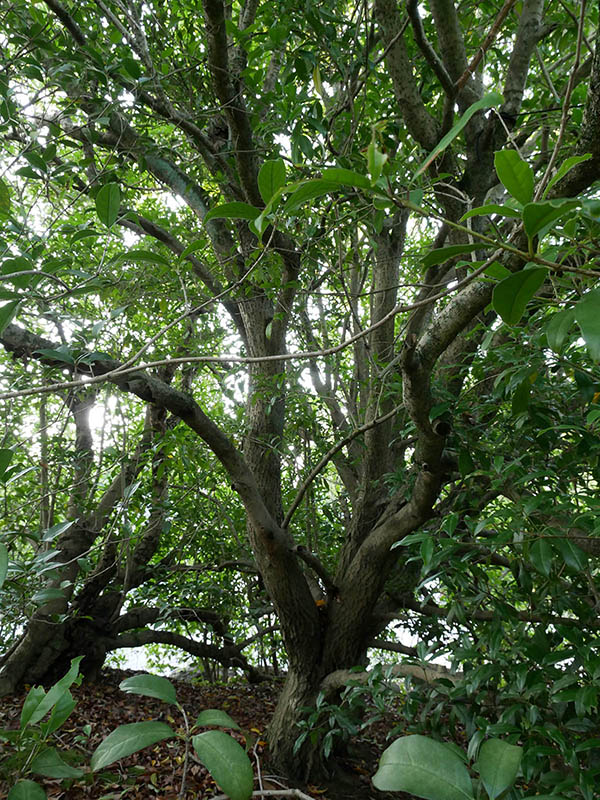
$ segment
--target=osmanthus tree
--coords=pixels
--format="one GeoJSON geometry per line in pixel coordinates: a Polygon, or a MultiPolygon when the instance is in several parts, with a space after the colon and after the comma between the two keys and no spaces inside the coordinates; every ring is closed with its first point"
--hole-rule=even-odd
{"type": "MultiPolygon", "coordinates": [[[[279,621],[288,674],[269,732],[273,760],[290,775],[319,762],[310,737],[294,752],[298,722],[322,688],[334,693],[373,646],[424,659],[444,647],[463,671],[462,690],[493,692],[490,705],[459,704],[476,743],[488,724],[554,730],[541,709],[555,682],[558,702],[575,703],[575,726],[595,706],[597,591],[593,566],[598,443],[594,429],[600,330],[596,295],[598,212],[592,189],[600,174],[600,54],[596,54],[598,14],[592,5],[509,0],[504,4],[377,0],[372,4],[270,2],[137,3],[123,0],[16,2],[3,10],[2,132],[5,170],[0,192],[4,247],[2,319],[6,413],[43,393],[65,398],[77,432],[72,491],[87,490],[70,515],[74,524],[55,539],[59,590],[34,615],[1,667],[4,690],[41,675],[36,659],[53,647],[53,663],[67,654],[58,631],[78,624],[77,598],[89,599],[82,615],[93,628],[104,596],[117,601],[105,619],[128,617],[136,641],[151,640],[146,612],[123,610],[124,596],[149,572],[188,565],[194,554],[164,536],[166,473],[184,472],[199,514],[215,499],[220,509],[203,540],[236,541],[230,552],[256,572],[279,621]],[[87,487],[84,473],[91,458],[81,418],[91,392],[106,384],[141,401],[125,406],[132,431],[150,430],[145,524],[138,529],[130,561],[116,559],[100,486],[87,487]],[[530,717],[508,692],[509,722],[498,689],[518,673],[524,685],[536,676],[539,717],[530,717]],[[415,630],[420,644],[410,649],[384,633],[397,619],[415,630]],[[522,656],[537,666],[520,672],[514,663],[522,656]]],[[[567,744],[563,755],[584,793],[591,790],[567,744]]],[[[107,630],[95,664],[119,639],[107,630]]],[[[121,478],[116,461],[111,476],[123,491],[136,477],[121,478]]],[[[17,448],[8,425],[4,446],[17,448]]]]}

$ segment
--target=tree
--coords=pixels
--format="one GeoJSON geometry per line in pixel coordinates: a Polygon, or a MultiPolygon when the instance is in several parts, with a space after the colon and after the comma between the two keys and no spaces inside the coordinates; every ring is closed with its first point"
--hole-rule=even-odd
{"type": "MultiPolygon", "coordinates": [[[[87,639],[94,669],[130,626],[136,642],[162,639],[139,630],[159,617],[124,609],[125,597],[156,570],[190,558],[165,532],[169,454],[190,479],[196,458],[196,482],[232,511],[238,543],[231,554],[256,573],[278,618],[289,671],[270,731],[271,752],[278,766],[295,775],[314,757],[309,739],[296,754],[297,723],[323,686],[333,693],[373,646],[427,659],[438,648],[450,649],[456,665],[488,660],[552,632],[547,648],[564,649],[574,628],[591,659],[597,592],[585,553],[592,555],[598,442],[594,423],[597,373],[592,359],[598,356],[596,273],[598,209],[592,190],[600,174],[600,66],[595,9],[530,0],[517,4],[393,3],[233,3],[171,4],[120,2],[26,4],[16,0],[5,13],[2,127],[7,168],[3,182],[5,304],[0,310],[8,387],[0,399],[15,403],[29,426],[33,399],[53,392],[66,401],[75,428],[74,485],[69,528],[57,538],[53,596],[37,610],[1,669],[4,689],[39,676],[35,655],[45,640],[55,648],[47,666],[82,641],[71,634],[66,648],[55,630],[79,629],[82,616],[111,621],[87,639]],[[86,484],[93,453],[84,417],[90,394],[107,385],[142,402],[124,404],[132,432],[147,407],[146,524],[136,532],[129,563],[119,570],[107,515],[98,517],[110,486],[86,484]],[[421,643],[412,649],[382,634],[398,619],[415,628],[421,643]],[[100,539],[104,549],[83,568],[80,562],[100,539]],[[108,616],[96,603],[113,600],[108,616]]],[[[231,649],[220,657],[252,668],[213,617],[214,630],[231,649]]],[[[138,473],[122,478],[114,461],[111,510],[138,473]]],[[[231,530],[215,529],[213,543],[231,538],[231,530]]]]}

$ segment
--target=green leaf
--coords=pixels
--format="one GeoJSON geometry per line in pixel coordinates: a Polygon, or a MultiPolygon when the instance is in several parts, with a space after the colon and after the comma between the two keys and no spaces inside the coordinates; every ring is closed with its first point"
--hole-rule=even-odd
{"type": "Polygon", "coordinates": [[[341,185],[349,185],[357,188],[372,189],[371,184],[366,176],[348,169],[340,168],[330,168],[324,170],[322,174],[322,178],[327,181],[337,182],[341,185]]]}
{"type": "Polygon", "coordinates": [[[65,762],[60,756],[55,748],[48,748],[33,759],[29,767],[33,773],[43,775],[47,777],[60,779],[75,778],[79,778],[84,774],[83,770],[72,767],[65,762]]]}
{"type": "Polygon", "coordinates": [[[68,688],[59,699],[52,710],[48,722],[39,724],[42,730],[45,737],[55,731],[63,724],[73,711],[76,705],[76,701],[68,688]]]}
{"type": "Polygon", "coordinates": [[[95,199],[96,212],[101,222],[110,228],[116,220],[118,215],[121,201],[121,192],[119,186],[115,183],[110,183],[101,187],[95,199]]]}
{"type": "Polygon", "coordinates": [[[285,184],[286,174],[285,164],[282,158],[265,161],[260,170],[258,176],[258,184],[260,193],[263,200],[266,204],[270,201],[278,190],[285,184]]]}
{"type": "Polygon", "coordinates": [[[206,247],[206,240],[196,240],[185,247],[183,251],[180,256],[180,259],[184,259],[188,256],[200,249],[206,247]]]}
{"type": "Polygon", "coordinates": [[[172,683],[166,678],[149,674],[144,675],[136,675],[122,681],[118,687],[123,691],[129,693],[142,695],[157,698],[171,704],[177,704],[176,691],[172,683]]]}
{"type": "Polygon", "coordinates": [[[484,742],[480,749],[478,759],[475,766],[479,773],[490,800],[494,800],[514,783],[521,762],[522,752],[522,747],[509,744],[499,739],[491,739],[484,742]]]}
{"type": "Polygon", "coordinates": [[[445,247],[433,249],[426,255],[422,259],[422,263],[426,268],[432,266],[442,263],[461,254],[470,253],[482,248],[482,244],[468,244],[464,244],[450,245],[445,247]]]}
{"type": "Polygon", "coordinates": [[[3,585],[7,575],[8,569],[8,548],[4,543],[0,542],[0,590],[3,585]]]}
{"type": "Polygon", "coordinates": [[[41,355],[50,360],[63,362],[69,364],[74,364],[75,361],[66,345],[62,345],[56,349],[42,349],[35,351],[37,354],[41,355]]]}
{"type": "Polygon", "coordinates": [[[20,304],[20,300],[14,300],[7,303],[0,307],[0,334],[2,334],[5,329],[14,317],[20,304]]]}
{"type": "Polygon", "coordinates": [[[7,800],[47,800],[47,796],[41,786],[35,782],[30,780],[21,780],[11,788],[7,796],[7,800]]]}
{"type": "Polygon", "coordinates": [[[67,673],[50,688],[29,719],[29,724],[34,724],[40,721],[57,703],[67,689],[74,683],[78,676],[79,672],[79,665],[83,657],[82,655],[71,660],[71,666],[67,673]]]}
{"type": "Polygon", "coordinates": [[[541,203],[529,203],[524,206],[523,211],[523,221],[524,229],[528,237],[532,238],[552,223],[579,206],[579,200],[554,200],[541,203]]]}
{"type": "Polygon", "coordinates": [[[58,523],[49,528],[43,533],[42,537],[42,541],[47,542],[53,540],[69,529],[75,524],[75,520],[70,520],[64,522],[58,523]]]}
{"type": "Polygon", "coordinates": [[[591,152],[580,156],[572,156],[566,159],[549,182],[543,195],[544,199],[552,187],[559,181],[572,169],[579,164],[588,160],[592,157],[591,152]]]}
{"type": "Polygon", "coordinates": [[[162,256],[154,252],[142,249],[137,249],[135,250],[131,250],[126,253],[119,254],[116,260],[119,263],[127,262],[140,263],[150,263],[168,267],[170,266],[169,260],[162,256]]]}
{"type": "Polygon", "coordinates": [[[218,709],[208,709],[201,712],[196,721],[195,725],[198,727],[211,727],[209,726],[225,727],[240,730],[239,726],[225,711],[218,709]]]}
{"type": "Polygon", "coordinates": [[[568,538],[559,537],[554,539],[554,543],[566,565],[576,571],[580,571],[586,568],[588,563],[588,558],[585,552],[572,541],[568,538]]]}
{"type": "Polygon", "coordinates": [[[313,179],[302,183],[290,196],[287,200],[284,206],[284,211],[291,214],[295,212],[306,202],[328,193],[336,191],[339,187],[339,182],[333,182],[329,180],[317,179],[313,179]]]}
{"type": "Polygon", "coordinates": [[[516,415],[525,412],[529,405],[529,400],[531,392],[531,382],[528,376],[516,388],[512,397],[511,410],[512,415],[516,415]]]}
{"type": "Polygon", "coordinates": [[[1,482],[11,462],[15,452],[11,449],[2,447],[0,450],[0,480],[1,482]]]}
{"type": "Polygon", "coordinates": [[[513,150],[496,151],[494,161],[497,174],[500,180],[508,192],[517,200],[524,205],[532,201],[534,190],[534,174],[530,166],[522,160],[518,152],[513,150]]]}
{"type": "Polygon", "coordinates": [[[367,148],[367,165],[368,171],[371,177],[371,183],[374,185],[380,177],[382,173],[383,167],[388,159],[388,155],[378,149],[374,131],[371,141],[367,148]]]}
{"type": "Polygon", "coordinates": [[[575,309],[568,309],[553,314],[547,323],[545,329],[547,341],[550,348],[557,353],[561,352],[563,344],[572,325],[575,320],[575,309]]]}
{"type": "Polygon", "coordinates": [[[64,592],[58,588],[46,588],[37,592],[32,596],[31,601],[38,606],[42,606],[55,600],[61,600],[65,598],[64,592]]]}
{"type": "Polygon", "coordinates": [[[546,538],[538,538],[531,546],[529,550],[529,558],[536,570],[547,577],[551,574],[553,559],[553,552],[552,547],[546,538]]]}
{"type": "Polygon", "coordinates": [[[548,271],[546,268],[533,268],[522,270],[505,279],[495,286],[492,299],[492,306],[507,325],[515,325],[521,318],[529,301],[543,284],[548,271]]]}
{"type": "Polygon", "coordinates": [[[487,205],[471,209],[461,217],[460,222],[464,221],[472,217],[478,216],[495,214],[515,218],[520,218],[522,212],[510,207],[506,205],[489,204],[487,205]]]}
{"type": "Polygon", "coordinates": [[[247,203],[237,201],[218,205],[207,213],[204,218],[204,224],[208,223],[210,220],[219,218],[232,219],[241,219],[254,220],[260,215],[261,210],[247,203]]]}
{"type": "Polygon", "coordinates": [[[246,753],[239,743],[229,735],[221,731],[211,730],[192,737],[192,744],[199,759],[207,769],[221,790],[233,800],[247,800],[251,797],[253,788],[253,770],[249,759],[246,753]]]}
{"type": "Polygon", "coordinates": [[[45,690],[40,686],[34,686],[28,692],[22,707],[20,722],[20,728],[23,729],[27,726],[31,717],[35,710],[39,705],[46,694],[45,690]]]}
{"type": "Polygon", "coordinates": [[[11,206],[10,193],[8,185],[4,180],[0,178],[0,217],[7,218],[10,214],[11,206]]]}
{"type": "Polygon", "coordinates": [[[579,326],[589,352],[594,360],[600,361],[600,289],[594,289],[585,294],[583,298],[576,304],[573,310],[575,319],[579,326]]]}
{"type": "Polygon", "coordinates": [[[149,721],[123,725],[116,728],[96,749],[92,756],[90,764],[92,771],[97,771],[109,765],[146,747],[176,735],[167,723],[149,721]]]}
{"type": "Polygon", "coordinates": [[[382,754],[378,769],[372,780],[376,788],[382,791],[403,791],[428,800],[473,800],[473,791],[469,774],[463,762],[449,747],[432,739],[419,735],[412,735],[397,739],[382,754]]]}
{"type": "Polygon", "coordinates": [[[504,100],[501,94],[496,92],[492,92],[471,105],[465,112],[461,118],[441,140],[419,167],[414,174],[412,178],[413,181],[422,173],[424,172],[437,156],[443,152],[446,148],[458,135],[467,124],[473,115],[479,111],[502,104],[504,100]]]}

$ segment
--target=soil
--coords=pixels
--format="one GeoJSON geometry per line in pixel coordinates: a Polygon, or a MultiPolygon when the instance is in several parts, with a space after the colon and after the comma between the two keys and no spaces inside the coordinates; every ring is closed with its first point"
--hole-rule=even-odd
{"type": "MultiPolygon", "coordinates": [[[[62,757],[87,771],[84,777],[70,783],[31,775],[42,786],[51,800],[188,800],[214,797],[222,793],[192,751],[185,781],[185,791],[181,793],[185,747],[179,740],[164,740],[93,774],[88,767],[92,753],[104,738],[119,725],[149,720],[164,721],[177,731],[183,732],[183,720],[178,709],[156,699],[125,693],[118,688],[122,680],[136,673],[130,671],[111,670],[103,672],[97,683],[71,687],[78,704],[50,743],[57,748],[62,757]]],[[[243,682],[222,684],[193,684],[173,679],[179,703],[184,707],[191,725],[203,709],[223,709],[238,723],[243,733],[232,732],[247,749],[254,766],[255,789],[271,790],[296,788],[316,800],[409,800],[409,795],[398,793],[389,796],[375,789],[370,779],[376,770],[379,757],[389,742],[386,735],[401,722],[400,716],[392,710],[351,742],[347,755],[334,760],[335,775],[320,784],[297,785],[270,771],[266,732],[282,683],[280,679],[252,685],[243,682]]],[[[0,729],[13,729],[17,729],[25,694],[4,697],[0,702],[0,729]]],[[[15,779],[2,774],[2,765],[13,750],[13,745],[2,741],[0,730],[0,798],[5,797],[15,779]]]]}

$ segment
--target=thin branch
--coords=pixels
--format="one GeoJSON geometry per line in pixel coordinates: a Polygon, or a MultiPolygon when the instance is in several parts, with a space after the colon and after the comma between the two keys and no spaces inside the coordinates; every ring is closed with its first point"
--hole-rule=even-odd
{"type": "Polygon", "coordinates": [[[499,32],[506,17],[516,2],[516,0],[505,0],[504,5],[499,12],[486,37],[466,69],[456,82],[456,91],[460,91],[466,84],[470,76],[474,73],[483,57],[491,46],[499,32]]]}

